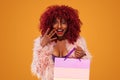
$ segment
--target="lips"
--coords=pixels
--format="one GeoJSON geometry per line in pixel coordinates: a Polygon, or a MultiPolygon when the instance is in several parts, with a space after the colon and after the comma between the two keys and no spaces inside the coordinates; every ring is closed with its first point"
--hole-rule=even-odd
{"type": "Polygon", "coordinates": [[[57,32],[63,32],[65,30],[61,29],[57,29],[57,32]]]}
{"type": "Polygon", "coordinates": [[[57,30],[57,34],[62,34],[64,30],[62,29],[57,29],[56,32],[57,30]]]}

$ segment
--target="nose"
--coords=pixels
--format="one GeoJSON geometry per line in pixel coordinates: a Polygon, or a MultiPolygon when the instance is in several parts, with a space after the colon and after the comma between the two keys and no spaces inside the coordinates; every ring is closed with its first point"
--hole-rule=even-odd
{"type": "Polygon", "coordinates": [[[58,26],[58,28],[61,28],[61,23],[59,23],[58,26]]]}

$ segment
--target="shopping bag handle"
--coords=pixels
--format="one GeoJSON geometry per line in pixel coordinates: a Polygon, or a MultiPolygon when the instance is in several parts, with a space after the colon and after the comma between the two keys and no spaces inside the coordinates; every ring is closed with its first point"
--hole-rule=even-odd
{"type": "MultiPolygon", "coordinates": [[[[64,61],[69,57],[76,48],[74,48],[68,53],[67,57],[66,55],[64,61]]],[[[80,58],[79,61],[81,61],[80,58]]]]}
{"type": "Polygon", "coordinates": [[[74,47],[65,57],[64,61],[70,56],[75,49],[74,47]]]}

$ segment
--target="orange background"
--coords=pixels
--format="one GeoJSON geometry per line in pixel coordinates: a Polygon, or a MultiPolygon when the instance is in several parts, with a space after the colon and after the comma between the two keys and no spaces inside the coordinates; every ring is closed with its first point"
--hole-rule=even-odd
{"type": "Polygon", "coordinates": [[[38,30],[39,18],[41,14],[46,8],[47,6],[57,4],[63,4],[68,5],[76,9],[78,9],[80,17],[83,23],[82,30],[82,36],[84,36],[86,40],[88,47],[88,48],[92,55],[93,56],[91,64],[90,80],[120,80],[120,38],[119,34],[120,30],[120,1],[118,0],[3,0],[1,1],[0,2],[0,32],[0,80],[37,80],[37,78],[31,74],[30,67],[32,60],[32,56],[33,40],[40,35],[39,31],[38,30]]]}

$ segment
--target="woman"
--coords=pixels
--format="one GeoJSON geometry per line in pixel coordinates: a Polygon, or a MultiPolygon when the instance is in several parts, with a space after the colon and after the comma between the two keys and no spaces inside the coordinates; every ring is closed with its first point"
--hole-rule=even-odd
{"type": "Polygon", "coordinates": [[[53,80],[53,73],[54,61],[55,57],[62,57],[77,58],[82,59],[80,58],[86,59],[90,59],[91,56],[90,55],[87,49],[86,44],[84,38],[83,38],[78,34],[82,31],[80,29],[82,24],[81,20],[79,18],[77,10],[74,9],[70,7],[63,5],[60,6],[56,5],[55,6],[51,6],[47,8],[47,9],[42,15],[40,19],[40,28],[42,36],[41,36],[36,39],[35,38],[33,53],[33,61],[31,67],[33,73],[40,79],[40,78],[43,80],[53,80]],[[69,53],[72,49],[72,53],[70,55],[69,53]]]}

